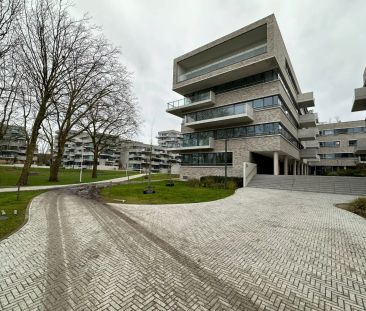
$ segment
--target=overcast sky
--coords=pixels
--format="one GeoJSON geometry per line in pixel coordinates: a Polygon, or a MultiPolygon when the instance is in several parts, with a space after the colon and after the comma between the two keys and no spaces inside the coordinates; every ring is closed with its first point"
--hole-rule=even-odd
{"type": "Polygon", "coordinates": [[[318,0],[314,1],[254,0],[88,0],[75,0],[76,5],[75,10],[76,14],[89,13],[94,23],[101,26],[106,37],[115,45],[122,48],[122,61],[133,74],[134,91],[139,103],[145,122],[137,139],[149,142],[152,128],[154,138],[160,130],[175,129],[179,130],[181,119],[165,112],[167,102],[182,97],[172,91],[172,66],[174,58],[273,13],[276,17],[302,91],[313,91],[320,121],[334,121],[337,117],[343,121],[350,120],[365,119],[366,112],[351,113],[354,88],[362,86],[362,76],[366,63],[366,37],[365,33],[366,17],[366,0],[318,0]]]}

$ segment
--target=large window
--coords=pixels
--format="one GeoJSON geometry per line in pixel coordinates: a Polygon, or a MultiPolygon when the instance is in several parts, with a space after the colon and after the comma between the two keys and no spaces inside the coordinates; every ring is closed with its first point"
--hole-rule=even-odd
{"type": "MultiPolygon", "coordinates": [[[[182,154],[182,163],[180,163],[184,166],[224,166],[225,164],[225,152],[217,152],[215,153],[198,153],[182,154]]],[[[232,152],[227,152],[226,155],[226,161],[227,165],[232,165],[232,152]]]]}
{"type": "Polygon", "coordinates": [[[352,158],[356,158],[355,154],[351,153],[327,153],[325,154],[319,154],[321,160],[322,159],[337,159],[352,158]]]}
{"type": "Polygon", "coordinates": [[[319,142],[321,148],[322,147],[335,148],[340,147],[340,141],[327,141],[325,142],[319,142]]]}
{"type": "Polygon", "coordinates": [[[321,130],[320,132],[320,136],[336,135],[343,134],[353,134],[366,132],[366,127],[355,127],[353,128],[347,128],[329,129],[321,130]]]}
{"type": "Polygon", "coordinates": [[[183,134],[183,138],[182,143],[183,147],[200,146],[205,146],[209,145],[209,139],[210,137],[214,137],[214,132],[212,131],[205,131],[203,132],[199,132],[189,133],[183,134]]]}
{"type": "Polygon", "coordinates": [[[194,122],[204,120],[233,115],[242,114],[246,112],[247,105],[251,106],[256,110],[274,107],[280,107],[296,128],[297,127],[297,123],[294,117],[282,99],[276,95],[263,98],[259,98],[251,101],[242,102],[234,104],[203,110],[196,112],[190,113],[185,116],[186,123],[194,122]]]}
{"type": "Polygon", "coordinates": [[[245,137],[270,135],[279,134],[286,138],[289,142],[301,150],[302,146],[296,138],[279,122],[275,122],[273,123],[269,123],[246,126],[241,127],[227,128],[220,129],[213,131],[199,132],[189,133],[183,134],[183,147],[194,146],[199,146],[208,145],[210,136],[216,139],[225,139],[245,137]]]}

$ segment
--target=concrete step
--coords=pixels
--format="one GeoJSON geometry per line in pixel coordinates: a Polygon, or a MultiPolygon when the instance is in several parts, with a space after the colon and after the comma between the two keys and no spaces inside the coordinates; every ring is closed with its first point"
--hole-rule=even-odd
{"type": "Polygon", "coordinates": [[[277,176],[271,175],[256,175],[251,181],[248,186],[249,187],[289,190],[328,193],[360,195],[366,196],[366,177],[354,177],[332,176],[304,176],[282,175],[277,176]]]}

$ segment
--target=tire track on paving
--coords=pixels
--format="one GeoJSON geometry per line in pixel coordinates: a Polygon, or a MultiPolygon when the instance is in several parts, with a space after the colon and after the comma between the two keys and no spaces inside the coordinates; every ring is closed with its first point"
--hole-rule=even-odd
{"type": "Polygon", "coordinates": [[[210,297],[218,303],[220,304],[221,309],[227,309],[228,302],[231,306],[230,310],[257,310],[258,308],[250,299],[244,296],[232,286],[220,279],[213,273],[202,267],[193,260],[183,253],[179,251],[166,241],[154,234],[122,212],[106,204],[98,203],[93,203],[98,210],[98,214],[94,211],[98,220],[106,231],[110,232],[114,237],[118,236],[118,232],[109,225],[102,219],[100,214],[103,213],[113,221],[116,215],[151,243],[161,249],[166,254],[175,260],[175,262],[187,269],[189,272],[204,284],[209,286],[209,288],[200,288],[208,292],[206,299],[210,297]]]}

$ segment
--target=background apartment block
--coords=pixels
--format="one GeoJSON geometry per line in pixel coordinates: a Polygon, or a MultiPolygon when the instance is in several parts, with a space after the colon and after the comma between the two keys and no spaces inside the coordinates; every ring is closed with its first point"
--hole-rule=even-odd
{"type": "Polygon", "coordinates": [[[121,154],[121,164],[123,168],[128,168],[129,170],[140,171],[148,171],[151,161],[151,171],[154,172],[168,173],[172,167],[172,173],[177,173],[177,169],[179,172],[179,154],[171,153],[165,148],[136,141],[125,141],[122,143],[121,154]]]}
{"type": "Polygon", "coordinates": [[[358,164],[366,163],[366,123],[363,119],[359,121],[339,122],[318,124],[319,131],[320,135],[318,139],[319,141],[319,152],[320,162],[311,162],[311,174],[321,175],[331,171],[335,171],[340,169],[353,168],[358,164]]]}
{"type": "Polygon", "coordinates": [[[183,122],[181,130],[183,137],[182,146],[178,149],[182,157],[181,176],[190,178],[211,175],[224,175],[225,152],[225,141],[227,141],[227,171],[229,176],[243,176],[243,162],[251,162],[257,164],[258,173],[273,174],[308,174],[308,160],[319,161],[317,153],[319,146],[316,142],[318,131],[316,124],[318,115],[307,109],[314,106],[313,93],[303,93],[300,88],[274,15],[271,15],[179,57],[174,60],[173,79],[173,90],[185,97],[180,100],[168,103],[167,112],[182,118],[183,122]]]}
{"type": "MultiPolygon", "coordinates": [[[[66,168],[80,168],[83,161],[83,167],[88,168],[92,168],[93,164],[93,147],[91,137],[86,133],[81,133],[66,143],[64,153],[62,160],[62,166],[66,168]]],[[[98,159],[98,169],[118,169],[120,166],[121,140],[117,137],[110,137],[108,141],[107,147],[102,151],[98,159]]]]}
{"type": "Polygon", "coordinates": [[[352,112],[361,111],[366,110],[366,68],[365,68],[363,76],[363,87],[355,89],[354,100],[352,110],[352,112]]]}
{"type": "MultiPolygon", "coordinates": [[[[26,157],[26,150],[27,146],[25,129],[20,126],[9,125],[8,127],[3,139],[4,140],[0,140],[0,164],[24,164],[26,157]]],[[[37,149],[33,158],[33,164],[37,164],[37,149]]]]}
{"type": "Polygon", "coordinates": [[[158,144],[159,146],[167,149],[170,148],[178,148],[181,146],[182,142],[182,135],[179,131],[173,130],[167,130],[165,131],[160,131],[159,130],[157,140],[158,138],[158,144]]]}

